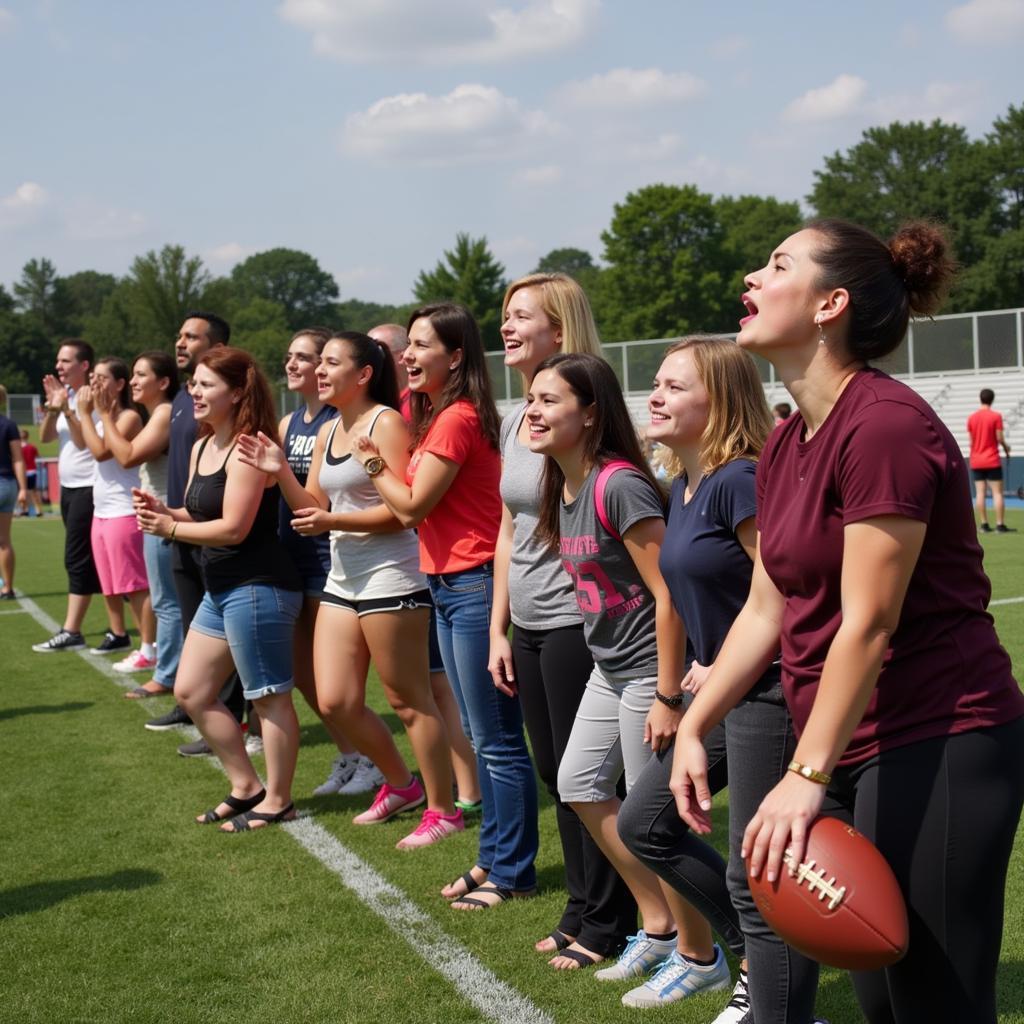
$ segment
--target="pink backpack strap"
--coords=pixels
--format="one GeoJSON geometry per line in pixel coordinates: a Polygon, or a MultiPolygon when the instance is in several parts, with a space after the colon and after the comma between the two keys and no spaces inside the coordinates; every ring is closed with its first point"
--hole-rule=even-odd
{"type": "Polygon", "coordinates": [[[605,493],[608,481],[613,474],[622,469],[635,469],[632,463],[622,459],[609,461],[600,469],[595,484],[594,497],[596,515],[603,528],[617,540],[621,541],[622,538],[609,519],[605,504],[605,493]]]}

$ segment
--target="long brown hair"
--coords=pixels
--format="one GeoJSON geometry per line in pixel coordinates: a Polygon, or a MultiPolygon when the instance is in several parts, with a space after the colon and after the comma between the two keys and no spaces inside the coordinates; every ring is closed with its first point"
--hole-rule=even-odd
{"type": "MultiPolygon", "coordinates": [[[[695,335],[683,338],[668,348],[664,357],[683,351],[691,353],[698,376],[708,395],[709,409],[708,421],[701,438],[699,459],[704,470],[708,475],[735,459],[757,460],[774,423],[764,395],[764,390],[753,359],[728,338],[695,335]]],[[[671,475],[677,475],[681,468],[674,456],[665,463],[671,475]]]]}
{"type": "Polygon", "coordinates": [[[467,307],[453,303],[437,303],[420,307],[410,314],[407,331],[417,319],[427,318],[448,353],[461,349],[463,358],[450,374],[435,406],[427,395],[416,392],[411,392],[412,428],[413,439],[410,451],[422,440],[434,419],[443,409],[460,399],[468,400],[476,410],[483,435],[496,451],[499,446],[500,420],[493,398],[493,394],[478,325],[467,307]]]}
{"type": "MultiPolygon", "coordinates": [[[[233,429],[236,434],[244,433],[254,435],[260,430],[273,439],[277,436],[277,423],[275,407],[268,382],[251,355],[243,350],[224,345],[218,345],[207,351],[198,361],[197,366],[205,366],[227,383],[229,387],[241,391],[241,398],[235,408],[233,429]]],[[[204,422],[199,428],[196,435],[200,437],[212,432],[212,428],[204,422]]]]}
{"type": "MultiPolygon", "coordinates": [[[[650,482],[654,490],[664,499],[664,495],[645,458],[618,381],[610,365],[602,358],[586,353],[567,354],[561,353],[546,358],[537,368],[537,375],[545,370],[553,370],[566,382],[581,406],[593,408],[593,422],[583,435],[582,461],[587,468],[600,467],[613,460],[625,460],[650,482]]],[[[557,548],[559,540],[559,513],[565,479],[563,471],[554,458],[546,455],[542,472],[538,538],[550,548],[557,548]]]]}

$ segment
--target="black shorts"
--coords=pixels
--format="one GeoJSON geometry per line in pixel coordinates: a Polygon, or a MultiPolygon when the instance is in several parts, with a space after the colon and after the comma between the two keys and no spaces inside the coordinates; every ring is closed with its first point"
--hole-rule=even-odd
{"type": "Polygon", "coordinates": [[[992,481],[997,481],[1001,482],[1003,479],[1003,470],[1001,466],[999,467],[984,469],[971,469],[972,475],[975,482],[992,481]]]}
{"type": "Polygon", "coordinates": [[[321,597],[321,604],[330,605],[354,612],[360,617],[368,614],[433,607],[430,591],[425,588],[410,594],[362,600],[351,600],[324,591],[321,597]]]}
{"type": "Polygon", "coordinates": [[[34,471],[26,471],[26,490],[36,490],[37,475],[37,471],[33,470],[34,471]]]}

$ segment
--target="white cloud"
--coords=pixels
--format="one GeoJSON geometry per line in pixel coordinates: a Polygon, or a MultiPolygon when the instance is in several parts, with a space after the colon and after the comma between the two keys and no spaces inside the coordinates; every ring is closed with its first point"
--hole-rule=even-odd
{"type": "Polygon", "coordinates": [[[563,176],[562,168],[557,165],[544,165],[524,169],[516,177],[517,181],[528,186],[547,186],[559,182],[563,176]]]}
{"type": "Polygon", "coordinates": [[[139,212],[99,204],[92,200],[87,199],[74,203],[68,210],[66,216],[66,233],[69,238],[77,241],[102,242],[126,240],[138,237],[144,232],[147,226],[147,219],[139,212]]]}
{"type": "Polygon", "coordinates": [[[227,268],[231,267],[252,254],[253,250],[235,241],[231,241],[207,250],[203,254],[203,260],[212,265],[227,268]]]}
{"type": "Polygon", "coordinates": [[[785,120],[802,122],[825,121],[845,117],[859,110],[867,92],[867,82],[860,77],[848,74],[840,74],[834,81],[825,86],[807,91],[788,105],[782,115],[785,120]]]}
{"type": "Polygon", "coordinates": [[[25,182],[20,185],[10,194],[0,199],[0,203],[6,210],[18,211],[41,207],[48,202],[49,196],[46,190],[36,182],[25,182]]]}
{"type": "Polygon", "coordinates": [[[633,109],[681,103],[697,98],[707,91],[706,83],[687,72],[667,73],[657,68],[639,69],[618,68],[603,74],[597,74],[587,79],[568,83],[561,91],[562,101],[570,107],[586,109],[633,109]]]}
{"type": "Polygon", "coordinates": [[[972,0],[951,10],[945,15],[945,24],[950,33],[964,42],[975,44],[1010,44],[1024,40],[1024,0],[972,0]]]}
{"type": "Polygon", "coordinates": [[[351,115],[346,119],[342,140],[343,148],[353,155],[381,158],[402,157],[419,163],[446,164],[499,157],[507,154],[509,144],[519,138],[551,134],[555,128],[543,113],[523,111],[516,100],[505,96],[498,89],[478,84],[461,84],[444,96],[430,96],[425,93],[403,94],[382,98],[363,111],[351,115]]]}
{"type": "Polygon", "coordinates": [[[919,93],[893,94],[879,98],[868,105],[868,109],[873,119],[878,123],[889,123],[897,120],[902,121],[917,120],[929,122],[936,119],[951,123],[965,124],[972,121],[985,91],[980,82],[931,82],[919,93]]]}
{"type": "Polygon", "coordinates": [[[9,31],[13,30],[16,20],[12,11],[5,7],[0,7],[0,37],[9,31]]]}
{"type": "Polygon", "coordinates": [[[278,10],[282,19],[312,34],[313,52],[336,59],[361,63],[391,59],[433,64],[461,61],[491,62],[527,58],[566,49],[584,37],[594,20],[600,0],[530,0],[515,7],[500,6],[497,0],[447,0],[443,3],[427,4],[419,0],[284,0],[278,10]]]}

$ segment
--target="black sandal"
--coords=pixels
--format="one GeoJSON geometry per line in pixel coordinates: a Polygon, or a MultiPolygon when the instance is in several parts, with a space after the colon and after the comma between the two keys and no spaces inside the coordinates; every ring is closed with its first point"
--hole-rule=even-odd
{"type": "Polygon", "coordinates": [[[457,896],[450,898],[450,902],[461,899],[485,883],[482,881],[477,881],[470,870],[453,880],[448,886],[449,888],[462,881],[466,888],[465,892],[457,896]]]}
{"type": "Polygon", "coordinates": [[[559,929],[556,928],[546,937],[554,943],[554,949],[541,951],[543,955],[557,954],[566,949],[575,940],[570,938],[559,929]]]}
{"type": "Polygon", "coordinates": [[[279,812],[274,813],[258,812],[253,810],[249,810],[238,816],[230,819],[231,829],[221,828],[223,832],[230,834],[253,830],[249,822],[259,822],[263,823],[262,827],[291,820],[294,816],[294,804],[290,803],[279,812]]]}
{"type": "Polygon", "coordinates": [[[222,801],[232,809],[228,814],[222,815],[218,814],[215,808],[205,812],[201,819],[197,819],[198,824],[209,824],[228,819],[244,812],[250,811],[266,797],[266,789],[261,789],[255,796],[247,798],[239,798],[230,794],[222,801]]]}
{"type": "Polygon", "coordinates": [[[582,950],[577,950],[565,948],[555,955],[569,959],[577,964],[580,969],[585,969],[595,966],[602,961],[587,953],[582,950]]]}
{"type": "Polygon", "coordinates": [[[483,883],[475,888],[478,894],[494,894],[499,897],[498,902],[493,904],[475,897],[463,896],[454,900],[450,905],[454,906],[459,903],[483,909],[493,909],[505,902],[515,899],[525,899],[536,895],[536,889],[517,891],[506,888],[490,883],[483,883]]]}

